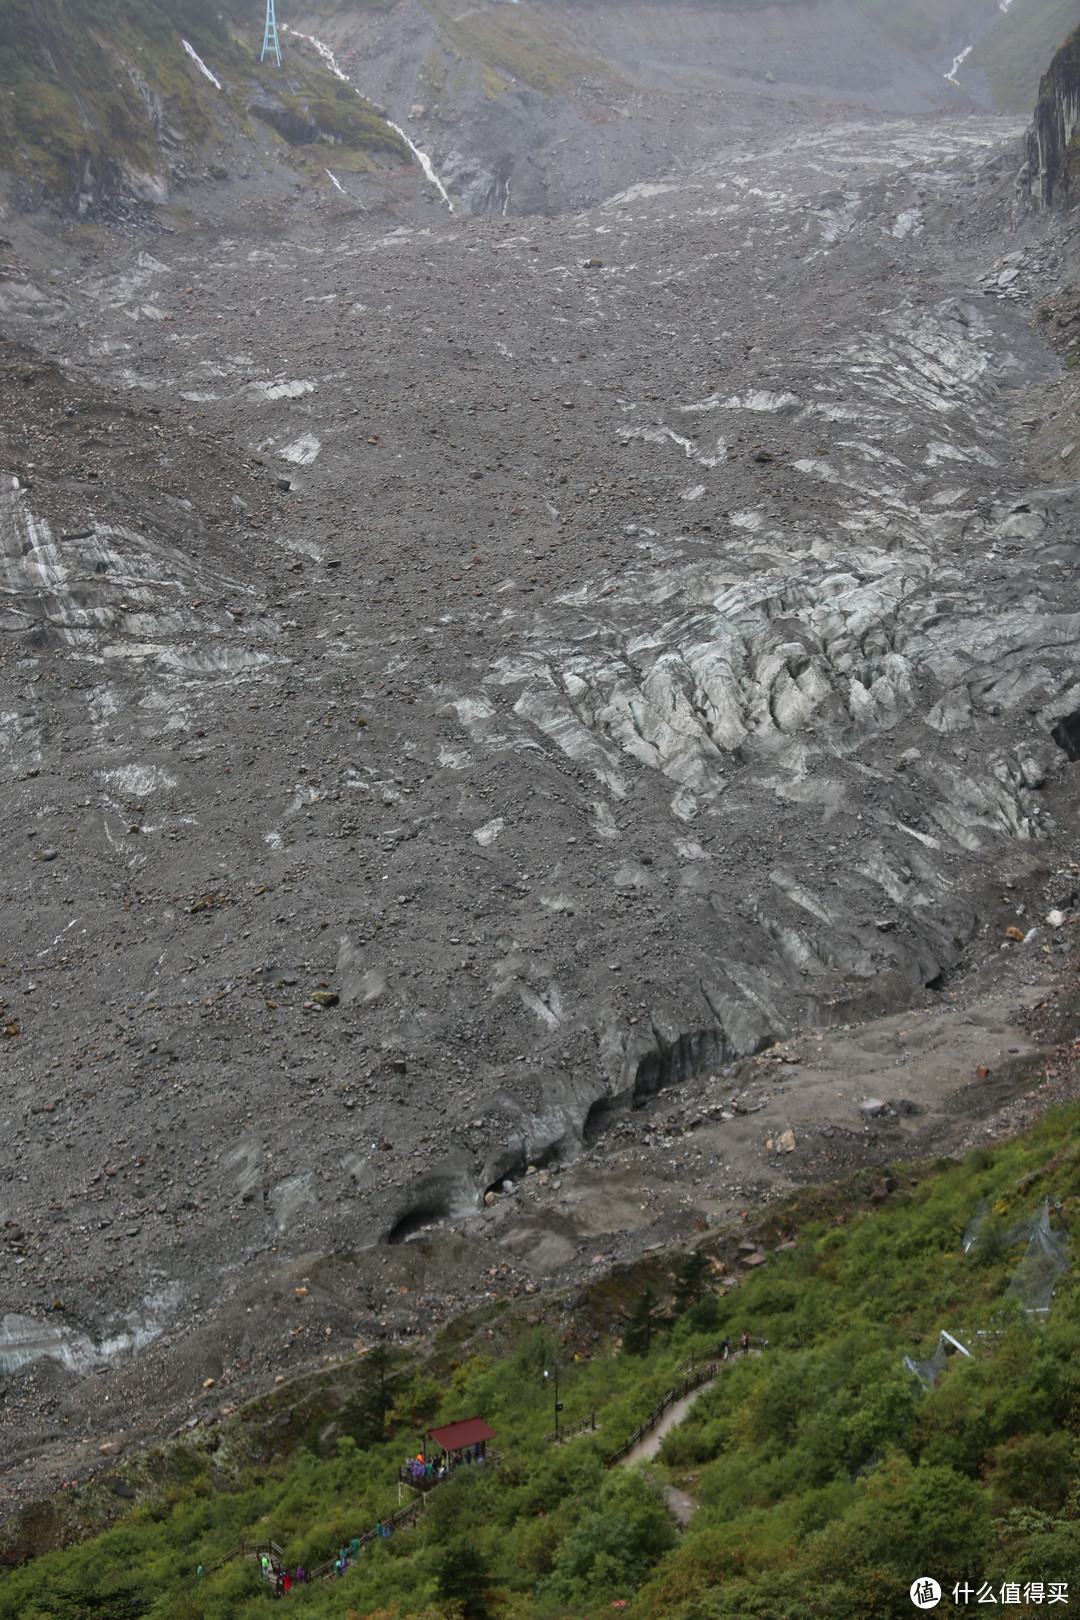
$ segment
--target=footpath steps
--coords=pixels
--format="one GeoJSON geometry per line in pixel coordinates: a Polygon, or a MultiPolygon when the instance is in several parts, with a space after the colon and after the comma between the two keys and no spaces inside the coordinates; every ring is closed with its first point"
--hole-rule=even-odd
{"type": "MultiPolygon", "coordinates": [[[[692,1353],[677,1365],[683,1377],[666,1393],[620,1447],[605,1456],[605,1464],[609,1469],[632,1459],[648,1436],[654,1432],[674,1406],[714,1381],[726,1365],[732,1365],[740,1355],[761,1353],[768,1341],[754,1338],[745,1347],[735,1348],[725,1343],[714,1350],[692,1353]]],[[[338,1554],[308,1572],[307,1581],[330,1580],[345,1572],[341,1569],[357,1561],[364,1549],[376,1540],[413,1527],[425,1513],[429,1497],[444,1481],[437,1478],[424,1482],[422,1488],[407,1478],[407,1467],[399,1471],[399,1479],[417,1492],[414,1498],[356,1538],[338,1554]]],[[[208,1568],[215,1569],[238,1556],[258,1562],[274,1596],[281,1595],[281,1583],[284,1572],[284,1551],[274,1540],[242,1542],[208,1568]]],[[[596,1411],[546,1435],[547,1441],[561,1444],[581,1434],[598,1430],[596,1411]]],[[[488,1450],[484,1462],[468,1465],[498,1467],[503,1459],[500,1452],[488,1450]]],[[[444,1476],[448,1479],[466,1464],[460,1463],[444,1476]]]]}
{"type": "Polygon", "coordinates": [[[640,1425],[634,1430],[621,1447],[606,1456],[605,1463],[608,1469],[629,1460],[641,1444],[661,1423],[670,1409],[707,1384],[713,1382],[725,1365],[733,1365],[740,1355],[761,1353],[768,1341],[752,1337],[744,1350],[722,1344],[714,1350],[693,1353],[680,1362],[676,1371],[685,1371],[684,1377],[665,1393],[640,1425]]]}
{"type": "Polygon", "coordinates": [[[273,1595],[278,1595],[279,1581],[284,1571],[284,1551],[274,1540],[267,1539],[258,1541],[243,1541],[208,1567],[211,1571],[236,1558],[244,1558],[259,1564],[261,1574],[269,1584],[273,1595]]]}
{"type": "MultiPolygon", "coordinates": [[[[357,1561],[364,1549],[373,1542],[414,1526],[424,1514],[429,1496],[444,1480],[432,1480],[413,1499],[378,1521],[377,1525],[355,1538],[342,1552],[307,1572],[306,1581],[333,1580],[341,1571],[342,1553],[347,1566],[357,1561]]],[[[235,1558],[244,1558],[257,1562],[275,1597],[282,1595],[281,1584],[285,1571],[283,1548],[271,1539],[240,1543],[208,1567],[208,1571],[218,1568],[235,1558]]],[[[489,1448],[483,1463],[458,1464],[445,1475],[448,1480],[463,1466],[499,1467],[504,1455],[489,1448]]]]}

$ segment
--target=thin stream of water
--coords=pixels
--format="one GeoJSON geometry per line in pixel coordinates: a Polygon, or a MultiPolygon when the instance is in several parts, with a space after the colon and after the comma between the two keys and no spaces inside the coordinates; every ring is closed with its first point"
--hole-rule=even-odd
{"type": "MultiPolygon", "coordinates": [[[[949,71],[945,76],[946,79],[954,84],[958,83],[955,76],[961,66],[973,48],[973,45],[968,45],[956,56],[949,71]]],[[[1007,6],[1008,0],[1005,1],[1007,6]]]]}
{"type": "MultiPolygon", "coordinates": [[[[419,148],[402,128],[391,120],[387,120],[391,128],[395,130],[408,147],[428,181],[437,189],[441,198],[450,211],[454,213],[454,206],[444,185],[434,168],[430,157],[419,148]]],[[[283,25],[283,30],[310,44],[324,62],[329,72],[345,83],[351,83],[339,66],[331,48],[315,37],[283,25]]]]}
{"type": "Polygon", "coordinates": [[[428,155],[419,149],[404,130],[391,120],[386,120],[406,143],[429,182],[433,184],[451,212],[454,212],[454,206],[428,155]]]}
{"type": "MultiPolygon", "coordinates": [[[[950,83],[959,84],[955,76],[973,48],[973,44],[969,44],[956,56],[949,71],[944,76],[950,83]]],[[[1001,14],[1007,14],[1015,0],[999,0],[999,10],[1001,14]]]]}
{"type": "Polygon", "coordinates": [[[184,49],[200,71],[220,92],[223,88],[221,83],[185,38],[180,41],[184,49]]]}

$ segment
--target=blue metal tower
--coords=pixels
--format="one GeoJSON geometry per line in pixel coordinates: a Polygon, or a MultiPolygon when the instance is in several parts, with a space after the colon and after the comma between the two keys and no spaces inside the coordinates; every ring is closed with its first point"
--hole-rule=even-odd
{"type": "Polygon", "coordinates": [[[264,36],[260,61],[266,60],[268,52],[272,52],[279,68],[281,64],[281,57],[276,20],[274,0],[267,0],[264,36]]]}

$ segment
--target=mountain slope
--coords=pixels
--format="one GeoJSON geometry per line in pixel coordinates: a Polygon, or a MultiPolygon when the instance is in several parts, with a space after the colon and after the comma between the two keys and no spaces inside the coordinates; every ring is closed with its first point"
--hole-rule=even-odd
{"type": "MultiPolygon", "coordinates": [[[[313,1583],[301,1597],[305,1616],[485,1617],[493,1607],[507,1620],[624,1610],[627,1620],[795,1620],[824,1614],[847,1620],[903,1620],[912,1571],[933,1572],[941,1583],[1075,1582],[1080,1572],[1080,1504],[1075,1373],[1078,1289],[1069,1251],[1077,1210],[1080,1112],[1075,1104],[1048,1114],[1032,1131],[955,1160],[899,1165],[794,1196],[753,1228],[740,1223],[684,1255],[661,1253],[597,1278],[578,1294],[520,1297],[509,1283],[432,1335],[421,1358],[383,1346],[344,1358],[238,1406],[247,1359],[223,1370],[202,1418],[164,1448],[128,1456],[2,1525],[0,1554],[30,1563],[0,1581],[0,1620],[80,1620],[79,1587],[96,1587],[94,1614],[148,1615],[153,1620],[259,1620],[268,1597],[254,1562],[229,1556],[239,1542],[273,1538],[288,1568],[318,1569],[356,1536],[346,1577],[313,1583]],[[499,1453],[429,1492],[426,1511],[386,1541],[368,1533],[401,1505],[398,1467],[428,1426],[477,1414],[494,1428],[499,1453]],[[646,1473],[605,1464],[670,1388],[712,1360],[712,1379],[646,1473]],[[565,1424],[586,1430],[558,1448],[548,1436],[553,1411],[544,1372],[559,1364],[565,1424]],[[664,1479],[696,1510],[679,1539],[664,1509],[664,1479]],[[652,1292],[651,1335],[631,1354],[630,1320],[644,1320],[652,1292]],[[716,1347],[750,1333],[753,1353],[725,1357],[716,1347]],[[452,1590],[445,1569],[472,1573],[452,1590]]],[[[306,1336],[306,1287],[281,1312],[306,1336]]],[[[1000,1598],[1002,1616],[1037,1613],[1017,1596],[1000,1598]]],[[[9,1382],[13,1407],[28,1395],[28,1370],[9,1382]]]]}
{"type": "Polygon", "coordinates": [[[991,27],[976,41],[957,78],[976,97],[999,107],[1027,115],[1038,93],[1040,79],[1051,56],[1080,19],[1078,0],[1017,0],[996,18],[991,27]]]}
{"type": "Polygon", "coordinates": [[[961,46],[996,12],[988,0],[953,0],[937,13],[919,3],[887,8],[876,0],[828,0],[771,7],[536,0],[457,7],[440,0],[397,0],[380,6],[294,4],[287,13],[293,28],[334,52],[341,69],[366,96],[383,105],[429,155],[454,198],[469,212],[522,215],[578,209],[702,154],[733,135],[765,142],[800,118],[821,119],[836,104],[888,114],[931,112],[968,105],[966,95],[944,76],[961,46]]]}
{"type": "Polygon", "coordinates": [[[1033,121],[1026,140],[1026,162],[1019,181],[1019,190],[1037,198],[1042,205],[1064,204],[1075,187],[1080,148],[1077,130],[1080,123],[1080,28],[1076,28],[1059,49],[1041,80],[1033,121]]]}
{"type": "Polygon", "coordinates": [[[0,9],[0,165],[10,173],[17,201],[24,206],[46,201],[91,214],[135,202],[163,203],[207,166],[206,177],[223,178],[222,163],[333,143],[335,162],[350,166],[400,162],[407,152],[399,137],[357,96],[318,67],[287,60],[284,72],[259,64],[253,52],[229,29],[228,21],[204,0],[181,0],[171,9],[155,0],[82,0],[74,7],[55,0],[8,0],[0,9]]]}

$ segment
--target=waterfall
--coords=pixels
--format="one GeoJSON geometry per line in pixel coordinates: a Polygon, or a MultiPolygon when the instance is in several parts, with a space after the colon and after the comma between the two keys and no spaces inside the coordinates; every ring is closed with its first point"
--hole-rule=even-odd
{"type": "Polygon", "coordinates": [[[202,73],[220,92],[223,88],[220,82],[214,74],[201,59],[194,49],[186,39],[182,39],[181,42],[184,49],[202,73]]]}
{"type": "MultiPolygon", "coordinates": [[[[974,47],[968,44],[956,57],[950,69],[945,77],[949,82],[957,83],[955,76],[961,66],[974,47]]],[[[1006,10],[1010,0],[1003,0],[1002,10],[1006,10]]]]}
{"type": "MultiPolygon", "coordinates": [[[[428,155],[419,149],[404,130],[391,120],[386,120],[406,144],[427,179],[437,190],[450,211],[454,212],[453,204],[428,155]]],[[[347,84],[351,82],[340,68],[331,48],[315,37],[283,25],[283,30],[311,45],[333,75],[347,84]]]]}
{"type": "Polygon", "coordinates": [[[428,181],[434,185],[451,212],[454,212],[453,204],[428,155],[419,149],[404,130],[393,121],[388,120],[390,126],[405,141],[428,181]]]}
{"type": "Polygon", "coordinates": [[[292,28],[286,24],[281,24],[282,31],[289,33],[309,44],[323,60],[329,72],[339,79],[346,83],[350,83],[346,75],[342,72],[330,47],[315,37],[301,32],[292,28]]]}

